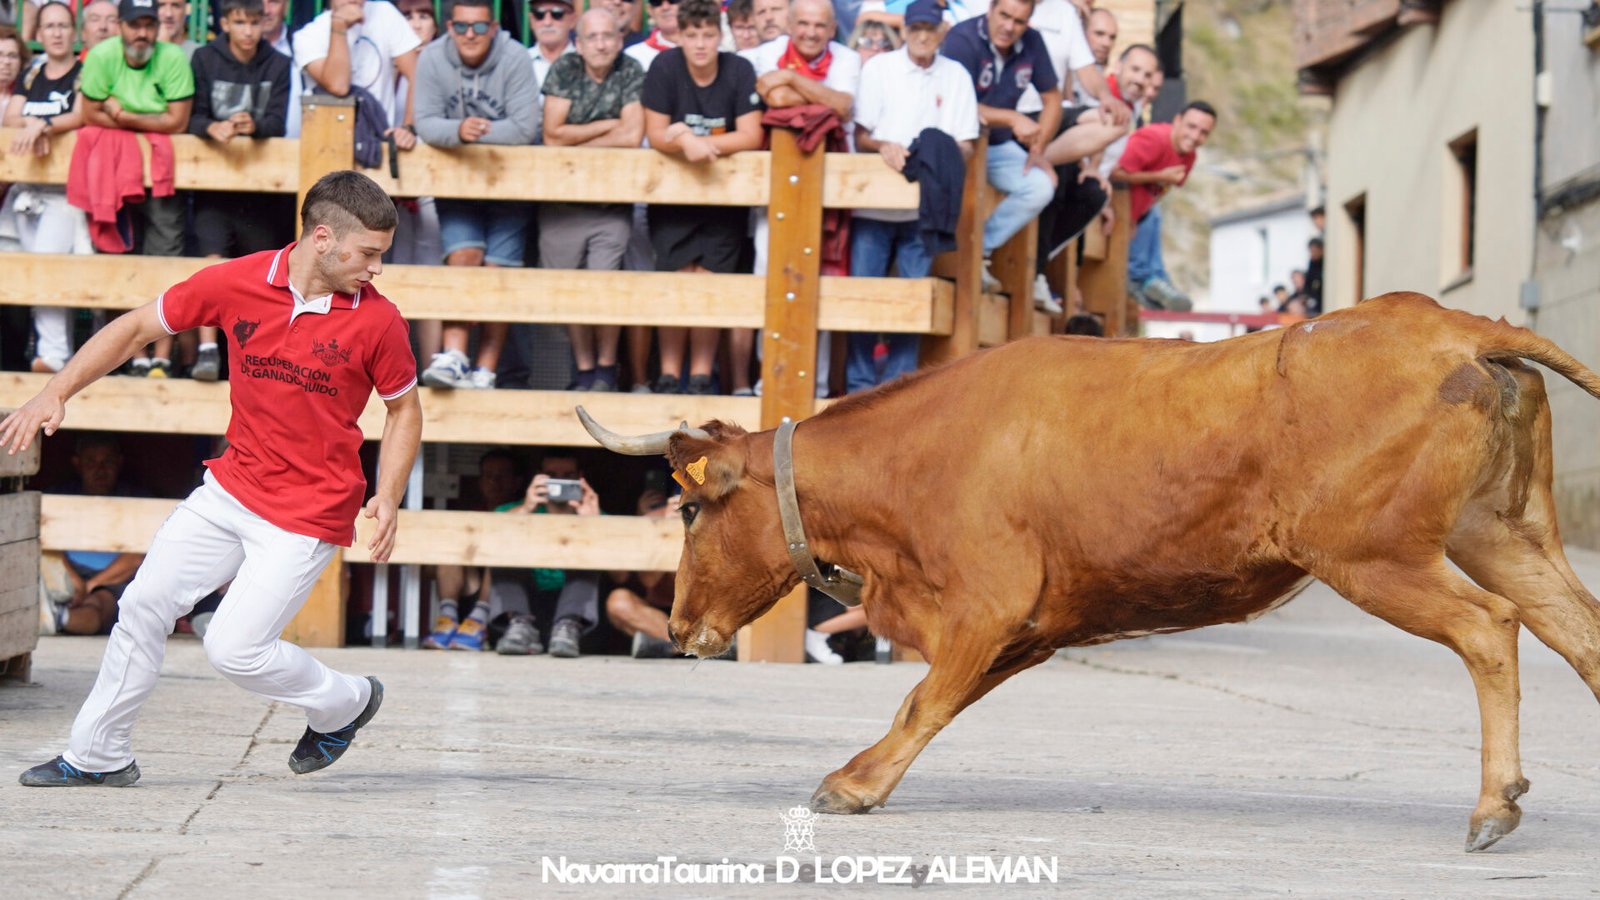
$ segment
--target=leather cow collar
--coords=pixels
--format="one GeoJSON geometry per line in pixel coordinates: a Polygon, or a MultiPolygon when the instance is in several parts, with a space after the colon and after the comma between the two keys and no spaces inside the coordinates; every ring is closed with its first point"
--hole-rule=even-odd
{"type": "Polygon", "coordinates": [[[793,470],[793,433],[797,424],[786,416],[776,431],[773,453],[775,488],[786,547],[796,572],[806,584],[820,591],[847,607],[859,606],[863,581],[861,575],[829,563],[822,564],[827,570],[826,575],[820,568],[809,547],[800,517],[793,470]]]}

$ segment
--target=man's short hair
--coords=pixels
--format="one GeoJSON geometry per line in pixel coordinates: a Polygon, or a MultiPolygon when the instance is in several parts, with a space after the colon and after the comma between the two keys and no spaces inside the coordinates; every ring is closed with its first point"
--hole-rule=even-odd
{"type": "Polygon", "coordinates": [[[303,233],[308,233],[318,225],[327,225],[340,239],[358,226],[376,232],[393,231],[397,224],[397,211],[391,198],[368,176],[353,170],[331,172],[319,179],[307,194],[301,212],[303,233]]]}
{"type": "Polygon", "coordinates": [[[700,27],[708,25],[720,28],[721,20],[721,8],[715,0],[684,0],[678,11],[678,20],[680,29],[691,27],[700,27]]]}
{"type": "Polygon", "coordinates": [[[217,0],[214,9],[214,13],[219,23],[235,10],[242,10],[247,14],[264,15],[262,0],[217,0]]]}
{"type": "Polygon", "coordinates": [[[75,455],[80,455],[89,450],[97,448],[107,448],[122,456],[122,447],[120,439],[114,434],[101,432],[89,432],[79,436],[75,442],[74,451],[75,455]]]}
{"type": "Polygon", "coordinates": [[[492,5],[490,0],[452,0],[446,8],[445,15],[447,19],[451,18],[454,10],[458,7],[477,7],[481,8],[492,9],[492,5]]]}
{"type": "Polygon", "coordinates": [[[1218,114],[1212,105],[1203,100],[1195,100],[1187,104],[1181,113],[1184,114],[1192,110],[1201,112],[1217,120],[1218,114]]]}
{"type": "Polygon", "coordinates": [[[484,452],[479,459],[479,471],[481,472],[485,464],[490,461],[496,459],[504,460],[511,465],[514,475],[519,478],[526,478],[526,463],[523,458],[507,447],[494,447],[484,452]]]}
{"type": "Polygon", "coordinates": [[[1066,320],[1064,327],[1064,333],[1070,335],[1083,335],[1097,337],[1103,337],[1105,333],[1104,328],[1099,319],[1091,314],[1080,313],[1073,315],[1066,320]]]}
{"type": "Polygon", "coordinates": [[[730,23],[737,21],[746,21],[752,18],[754,13],[754,5],[753,0],[733,0],[728,5],[726,10],[728,19],[730,23]]]}
{"type": "Polygon", "coordinates": [[[1132,53],[1140,51],[1147,52],[1157,59],[1157,63],[1159,67],[1159,55],[1154,48],[1147,44],[1141,43],[1136,43],[1126,47],[1119,56],[1119,61],[1127,59],[1132,53]]]}
{"type": "Polygon", "coordinates": [[[1324,247],[1324,242],[1322,238],[1318,237],[1313,237],[1308,242],[1308,247],[1315,247],[1320,248],[1324,247]]]}

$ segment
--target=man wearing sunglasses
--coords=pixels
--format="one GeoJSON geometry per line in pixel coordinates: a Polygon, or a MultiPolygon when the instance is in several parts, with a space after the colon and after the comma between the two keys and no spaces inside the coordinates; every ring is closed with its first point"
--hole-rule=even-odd
{"type": "Polygon", "coordinates": [[[679,0],[648,0],[651,21],[654,27],[645,40],[627,47],[625,52],[636,60],[647,72],[655,58],[661,53],[678,46],[680,40],[679,9],[679,0]]]}
{"type": "MultiPolygon", "coordinates": [[[[574,7],[570,0],[532,0],[528,7],[529,22],[536,42],[527,51],[532,61],[536,90],[541,89],[552,65],[561,57],[577,51],[572,37],[576,17],[574,7]]],[[[536,100],[542,110],[543,98],[541,93],[536,100]]]]}
{"type": "MultiPolygon", "coordinates": [[[[539,125],[534,75],[519,44],[501,31],[492,14],[489,0],[454,0],[446,24],[447,40],[435,41],[424,48],[418,66],[415,103],[418,135],[427,145],[453,147],[476,143],[518,145],[532,144],[539,125]]],[[[532,211],[526,203],[436,199],[445,265],[522,267],[525,231],[532,211]]],[[[496,370],[508,329],[507,323],[484,323],[475,366],[470,368],[467,355],[471,322],[447,321],[442,330],[442,347],[423,374],[423,382],[433,387],[483,389],[494,387],[496,370]]]]}

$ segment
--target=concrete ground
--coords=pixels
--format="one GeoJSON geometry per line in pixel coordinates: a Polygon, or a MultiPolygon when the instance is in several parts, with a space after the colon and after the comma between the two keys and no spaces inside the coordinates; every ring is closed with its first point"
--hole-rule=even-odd
{"type": "MultiPolygon", "coordinates": [[[[580,864],[678,862],[774,865],[785,849],[781,811],[805,802],[821,777],[880,736],[923,665],[781,666],[594,658],[567,660],[356,648],[319,653],[338,668],[381,676],[388,688],[384,709],[341,763],[318,775],[293,776],[284,763],[304,721],[293,709],[263,704],[212,673],[194,639],[173,639],[164,676],[135,733],[143,780],[133,789],[40,790],[18,787],[14,774],[57,753],[95,672],[103,641],[50,637],[38,651],[34,687],[0,686],[0,896],[11,898],[694,896],[788,897],[863,888],[770,883],[780,870],[766,868],[762,885],[580,886],[547,883],[544,857],[580,864]]],[[[1484,854],[1461,851],[1478,784],[1478,718],[1470,679],[1453,654],[1363,615],[1319,585],[1257,623],[1071,651],[1015,679],[961,716],[916,762],[886,808],[865,816],[818,819],[813,839],[826,873],[844,856],[1055,858],[1059,883],[1015,889],[1089,896],[1587,896],[1600,892],[1600,709],[1573,671],[1528,635],[1523,644],[1523,767],[1532,784],[1521,829],[1484,854]]],[[[1600,555],[1574,554],[1589,586],[1600,589],[1600,555]]],[[[929,884],[919,891],[994,894],[997,888],[929,884]]]]}

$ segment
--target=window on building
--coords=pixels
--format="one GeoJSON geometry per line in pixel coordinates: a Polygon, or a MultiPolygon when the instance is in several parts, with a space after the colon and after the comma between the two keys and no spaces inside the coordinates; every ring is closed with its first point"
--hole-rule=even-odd
{"type": "Polygon", "coordinates": [[[1478,130],[1474,129],[1450,142],[1449,151],[1454,164],[1453,169],[1447,177],[1451,183],[1446,196],[1447,209],[1443,218],[1449,230],[1444,234],[1445,270],[1446,278],[1455,279],[1471,276],[1474,262],[1478,130]]]}
{"type": "Polygon", "coordinates": [[[1353,303],[1358,303],[1365,299],[1365,280],[1364,275],[1366,228],[1366,198],[1364,193],[1345,203],[1344,209],[1349,222],[1351,238],[1351,260],[1354,288],[1353,303]]]}

